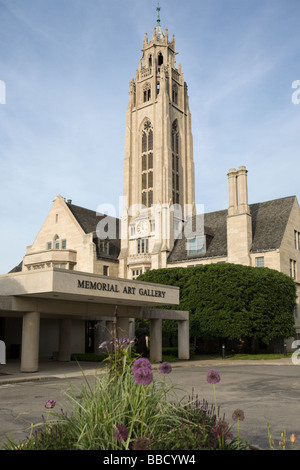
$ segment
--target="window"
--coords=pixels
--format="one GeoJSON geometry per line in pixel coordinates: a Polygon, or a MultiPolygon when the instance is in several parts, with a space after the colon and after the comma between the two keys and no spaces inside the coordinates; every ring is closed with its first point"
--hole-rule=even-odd
{"type": "Polygon", "coordinates": [[[151,97],[151,86],[148,82],[144,87],[143,90],[143,100],[145,104],[147,102],[150,101],[151,97]]]}
{"type": "Polygon", "coordinates": [[[160,83],[158,80],[156,88],[156,96],[158,96],[160,91],[160,83]]]}
{"type": "Polygon", "coordinates": [[[163,54],[160,52],[158,55],[158,66],[163,65],[163,54]]]}
{"type": "Polygon", "coordinates": [[[173,204],[179,204],[179,183],[180,185],[179,176],[179,161],[180,157],[179,140],[179,135],[178,124],[177,120],[173,122],[171,140],[172,154],[172,190],[173,204]]]}
{"type": "Polygon", "coordinates": [[[137,242],[137,250],[138,254],[144,253],[148,253],[149,251],[149,242],[147,238],[142,238],[144,239],[138,239],[137,242]]]}
{"type": "Polygon", "coordinates": [[[132,278],[133,280],[137,278],[139,275],[143,273],[143,269],[136,269],[132,270],[132,278]]]}
{"type": "Polygon", "coordinates": [[[291,277],[296,280],[297,276],[296,275],[296,261],[292,259],[290,259],[290,277],[291,277]]]}
{"type": "Polygon", "coordinates": [[[107,254],[109,254],[109,241],[107,240],[100,240],[99,243],[99,249],[100,253],[107,254]]]}
{"type": "Polygon", "coordinates": [[[256,257],[255,260],[255,266],[258,267],[264,267],[264,257],[256,257]]]}
{"type": "Polygon", "coordinates": [[[104,276],[108,276],[109,274],[109,266],[104,265],[103,268],[103,274],[104,276]]]}
{"type": "Polygon", "coordinates": [[[50,250],[52,249],[52,242],[48,242],[47,245],[47,249],[50,250]]]}
{"type": "Polygon", "coordinates": [[[173,103],[177,105],[178,103],[178,89],[177,85],[174,84],[172,88],[172,99],[173,103]]]}
{"type": "Polygon", "coordinates": [[[58,235],[56,235],[54,239],[54,247],[55,249],[59,249],[60,245],[60,240],[58,235]]]}
{"type": "Polygon", "coordinates": [[[299,232],[296,230],[294,230],[294,246],[296,250],[300,250],[300,232],[299,232]]]}
{"type": "Polygon", "coordinates": [[[197,236],[195,237],[187,240],[187,247],[188,255],[191,255],[200,253],[204,253],[206,248],[205,247],[205,237],[203,236],[197,236]]]}
{"type": "Polygon", "coordinates": [[[141,158],[142,160],[141,164],[142,174],[141,173],[142,204],[146,207],[150,207],[153,203],[153,146],[154,148],[153,141],[154,138],[153,133],[153,129],[150,121],[147,120],[144,124],[142,134],[142,154],[141,158]]]}
{"type": "Polygon", "coordinates": [[[62,240],[62,244],[61,247],[62,249],[66,249],[66,240],[64,240],[66,239],[62,240]]]}

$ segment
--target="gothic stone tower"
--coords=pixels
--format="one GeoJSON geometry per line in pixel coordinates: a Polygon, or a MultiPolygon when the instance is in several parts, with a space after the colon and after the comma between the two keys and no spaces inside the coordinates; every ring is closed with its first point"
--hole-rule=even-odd
{"type": "Polygon", "coordinates": [[[146,33],[143,44],[142,53],[135,79],[130,81],[129,98],[126,119],[125,149],[123,185],[123,210],[121,224],[121,250],[119,258],[119,276],[133,279],[146,270],[166,267],[167,257],[174,244],[174,239],[181,231],[183,221],[193,213],[195,202],[193,148],[191,128],[191,118],[186,84],[179,64],[177,69],[175,63],[175,37],[168,41],[168,31],[163,32],[160,23],[158,7],[158,20],[152,37],[149,42],[146,33]]]}

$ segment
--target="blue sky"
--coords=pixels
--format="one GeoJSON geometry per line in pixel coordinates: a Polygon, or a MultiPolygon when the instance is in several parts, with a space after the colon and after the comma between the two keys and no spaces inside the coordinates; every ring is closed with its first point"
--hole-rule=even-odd
{"type": "MultiPolygon", "coordinates": [[[[111,204],[118,208],[122,193],[125,120],[130,79],[135,77],[145,32],[151,37],[156,23],[156,0],[0,0],[0,82],[6,86],[5,104],[0,103],[0,215],[1,219],[0,244],[0,273],[6,273],[22,260],[28,245],[32,244],[58,193],[74,203],[95,210],[101,204],[111,204]]],[[[168,28],[169,36],[176,35],[177,64],[181,63],[189,93],[193,135],[197,204],[203,204],[206,212],[228,208],[227,170],[245,164],[248,170],[249,202],[253,203],[293,195],[299,198],[300,152],[300,105],[292,100],[294,82],[300,79],[300,35],[299,30],[300,4],[298,0],[160,0],[162,29],[168,28]]]]}

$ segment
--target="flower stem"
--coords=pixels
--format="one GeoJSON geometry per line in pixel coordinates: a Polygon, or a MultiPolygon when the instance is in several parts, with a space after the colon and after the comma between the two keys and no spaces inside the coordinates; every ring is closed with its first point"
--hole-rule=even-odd
{"type": "Polygon", "coordinates": [[[128,435],[128,437],[126,443],[125,449],[128,450],[131,437],[135,420],[137,410],[138,406],[139,396],[140,398],[141,385],[138,386],[138,391],[135,404],[135,408],[131,423],[130,429],[128,435]]]}
{"type": "Polygon", "coordinates": [[[213,384],[214,395],[215,405],[216,417],[217,421],[219,420],[218,415],[218,410],[217,406],[216,397],[215,384],[213,384]]]}

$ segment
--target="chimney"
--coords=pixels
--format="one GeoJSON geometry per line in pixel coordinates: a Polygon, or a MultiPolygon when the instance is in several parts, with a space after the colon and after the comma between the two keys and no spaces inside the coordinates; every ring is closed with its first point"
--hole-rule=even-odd
{"type": "Polygon", "coordinates": [[[229,216],[244,213],[249,213],[248,197],[247,174],[247,170],[245,166],[239,166],[238,170],[234,169],[230,169],[227,176],[228,176],[229,203],[228,214],[229,216]]]}
{"type": "Polygon", "coordinates": [[[227,261],[229,262],[247,265],[251,265],[250,248],[252,241],[252,220],[248,203],[247,170],[245,166],[241,166],[237,169],[230,169],[228,173],[229,204],[227,222],[227,261]]]}
{"type": "Polygon", "coordinates": [[[238,168],[237,175],[238,197],[238,209],[239,213],[249,213],[248,198],[247,174],[247,170],[245,166],[241,166],[238,168]]]}
{"type": "Polygon", "coordinates": [[[237,186],[237,173],[236,169],[230,169],[227,176],[228,176],[228,184],[229,198],[229,202],[228,215],[232,215],[236,214],[237,210],[238,199],[237,186]]]}

